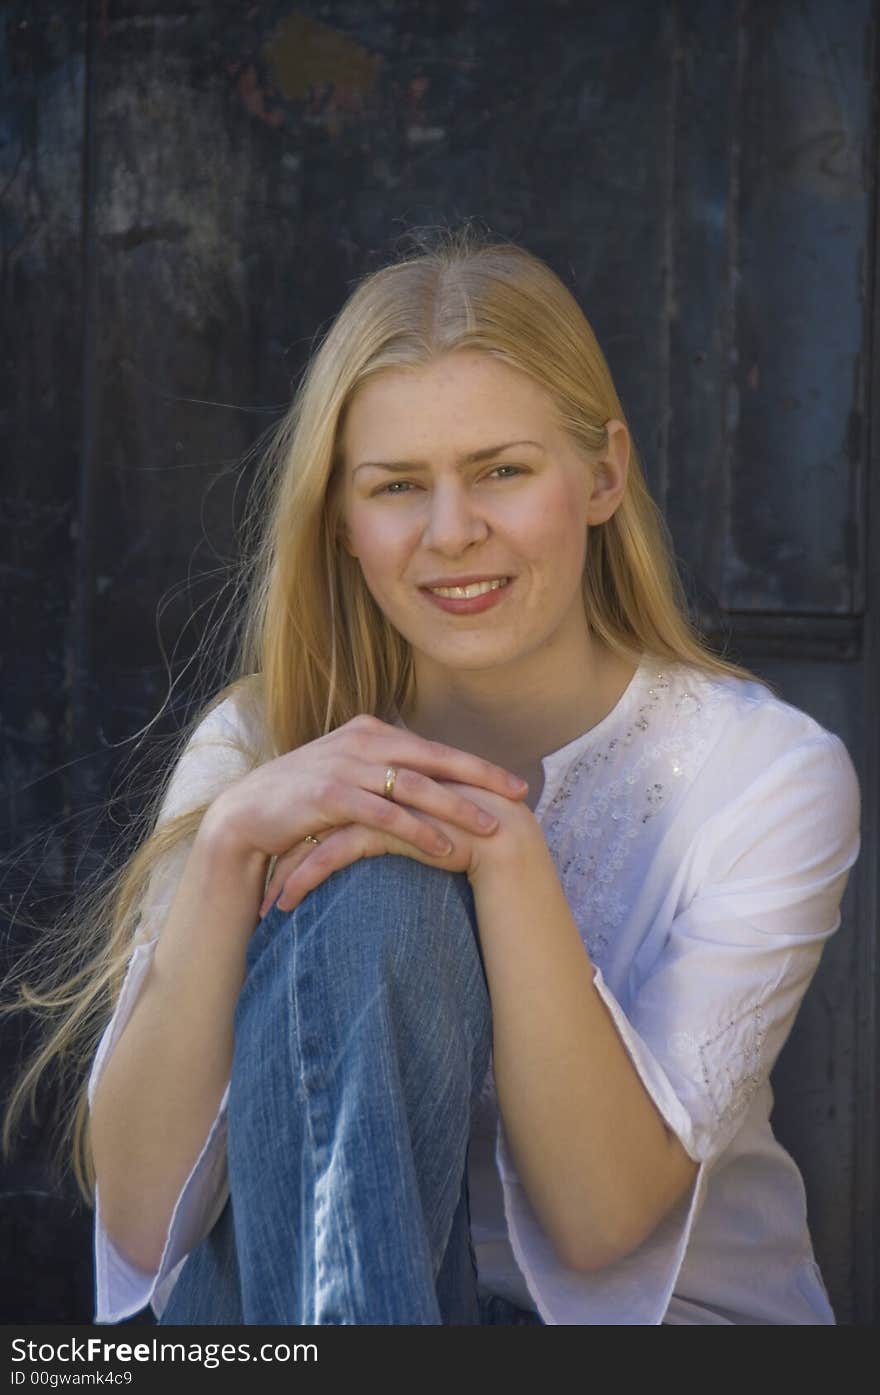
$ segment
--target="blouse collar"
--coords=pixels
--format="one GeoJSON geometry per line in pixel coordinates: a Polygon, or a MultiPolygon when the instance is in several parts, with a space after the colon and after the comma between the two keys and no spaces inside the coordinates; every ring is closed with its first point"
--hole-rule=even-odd
{"type": "Polygon", "coordinates": [[[588,751],[610,738],[629,717],[648,684],[650,676],[654,670],[654,659],[649,653],[643,652],[635,671],[620,697],[611,709],[601,720],[568,743],[543,757],[541,761],[544,774],[544,782],[542,792],[534,813],[539,819],[556,788],[568,769],[588,751]]]}

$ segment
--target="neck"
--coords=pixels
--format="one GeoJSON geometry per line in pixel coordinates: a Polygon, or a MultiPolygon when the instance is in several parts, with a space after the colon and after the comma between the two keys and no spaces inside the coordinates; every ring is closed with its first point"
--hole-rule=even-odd
{"type": "Polygon", "coordinates": [[[547,654],[537,663],[532,655],[516,675],[509,670],[437,671],[416,659],[416,696],[409,710],[401,714],[406,725],[418,734],[482,756],[525,778],[529,783],[528,805],[534,808],[541,791],[541,758],[569,743],[603,719],[617,703],[636,670],[636,662],[621,659],[586,630],[576,646],[568,645],[557,663],[547,654]]]}

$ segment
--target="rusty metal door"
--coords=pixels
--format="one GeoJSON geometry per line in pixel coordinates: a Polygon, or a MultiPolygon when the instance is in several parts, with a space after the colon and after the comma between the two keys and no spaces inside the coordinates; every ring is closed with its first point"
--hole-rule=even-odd
{"type": "MultiPolygon", "coordinates": [[[[873,0],[670,0],[390,3],[210,4],[125,0],[62,6],[35,0],[5,5],[0,40],[3,358],[3,788],[9,853],[0,887],[8,924],[23,893],[61,900],[71,879],[99,862],[106,841],[98,812],[124,768],[130,741],[166,693],[165,646],[185,700],[198,641],[248,474],[246,452],[284,407],[316,333],[337,310],[354,278],[378,264],[409,225],[475,217],[545,257],[578,296],[605,347],[704,629],[845,740],[863,781],[864,845],[835,935],[776,1073],[776,1128],[804,1171],[815,1246],[841,1323],[869,1324],[877,1315],[877,906],[878,650],[876,305],[877,7],[873,0]]],[[[20,1256],[0,1295],[5,1321],[91,1320],[90,1217],[46,1187],[38,1129],[7,1172],[0,1205],[0,1250],[20,1256]]],[[[20,1038],[5,1028],[4,1061],[11,1072],[20,1038]]]]}

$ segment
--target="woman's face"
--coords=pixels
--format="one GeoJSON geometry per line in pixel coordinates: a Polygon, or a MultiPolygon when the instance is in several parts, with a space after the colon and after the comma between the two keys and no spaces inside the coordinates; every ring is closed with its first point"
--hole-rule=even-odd
{"type": "Polygon", "coordinates": [[[416,667],[463,671],[498,669],[533,655],[537,661],[569,643],[582,647],[586,628],[581,589],[588,523],[604,521],[614,510],[625,487],[627,449],[615,430],[615,461],[591,464],[558,424],[551,398],[525,374],[482,352],[462,349],[417,370],[389,370],[367,381],[352,398],[343,430],[342,539],[349,552],[358,559],[367,587],[387,618],[412,646],[416,667]]]}

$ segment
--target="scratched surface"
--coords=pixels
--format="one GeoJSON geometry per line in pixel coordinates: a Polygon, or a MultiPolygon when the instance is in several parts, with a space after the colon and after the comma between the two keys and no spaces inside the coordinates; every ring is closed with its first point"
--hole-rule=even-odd
{"type": "MultiPolygon", "coordinates": [[[[99,3],[67,6],[32,0],[5,5],[0,28],[0,155],[3,367],[0,579],[5,635],[0,741],[6,849],[39,841],[23,861],[7,857],[0,886],[6,918],[32,875],[47,904],[104,855],[108,833],[98,811],[126,773],[134,734],[171,698],[156,730],[171,731],[191,694],[199,637],[207,623],[223,624],[223,577],[252,471],[246,452],[285,406],[312,345],[358,277],[382,262],[410,225],[475,217],[547,258],[578,297],[603,344],[700,616],[738,624],[740,655],[846,740],[861,771],[867,758],[860,617],[865,607],[867,544],[860,501],[866,460],[867,355],[874,158],[869,114],[876,97],[868,0],[783,0],[772,6],[720,0],[403,3],[99,3]]],[[[866,1179],[865,1060],[873,1051],[872,1018],[857,986],[875,913],[854,878],[845,901],[845,928],[832,944],[777,1073],[778,1127],[804,1170],[816,1247],[841,1321],[869,1321],[874,1288],[864,1235],[875,1197],[866,1179]]],[[[47,1193],[37,1132],[6,1173],[0,1204],[0,1251],[30,1257],[3,1274],[0,1313],[5,1321],[89,1319],[88,1217],[47,1193]]],[[[1,1039],[8,1069],[19,1045],[8,1028],[1,1039]]]]}

